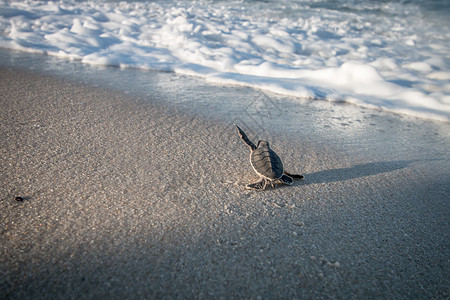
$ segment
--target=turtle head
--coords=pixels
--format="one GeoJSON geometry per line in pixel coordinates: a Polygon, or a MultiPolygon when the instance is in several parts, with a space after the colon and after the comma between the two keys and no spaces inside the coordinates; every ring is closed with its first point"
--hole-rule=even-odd
{"type": "Polygon", "coordinates": [[[259,140],[257,146],[257,148],[262,147],[269,147],[269,142],[264,140],[259,140]]]}

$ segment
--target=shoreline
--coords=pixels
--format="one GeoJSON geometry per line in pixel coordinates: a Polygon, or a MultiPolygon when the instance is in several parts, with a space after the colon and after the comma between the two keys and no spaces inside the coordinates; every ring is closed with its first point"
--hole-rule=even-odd
{"type": "MultiPolygon", "coordinates": [[[[291,113],[291,109],[295,112],[301,106],[305,111],[307,116],[311,113],[317,113],[321,110],[342,110],[344,116],[353,117],[353,121],[359,121],[354,115],[361,117],[361,112],[389,118],[402,119],[413,122],[444,124],[450,125],[450,121],[440,118],[434,118],[386,108],[344,101],[307,98],[274,93],[266,90],[244,85],[215,83],[195,75],[185,75],[172,72],[153,70],[143,70],[131,68],[123,68],[114,66],[86,65],[79,61],[74,61],[41,54],[0,48],[0,64],[6,67],[25,71],[40,72],[47,75],[60,77],[79,82],[86,85],[90,85],[133,95],[139,98],[145,98],[152,94],[154,101],[177,108],[181,108],[185,113],[189,111],[197,115],[199,114],[206,118],[212,117],[229,123],[231,114],[248,119],[242,112],[266,114],[267,119],[260,122],[259,126],[270,126],[273,131],[281,124],[271,124],[269,119],[276,119],[282,115],[286,115],[284,119],[294,119],[297,123],[302,121],[296,115],[291,113]],[[199,88],[212,91],[209,93],[198,93],[199,88]],[[245,101],[238,101],[234,99],[245,99],[245,101]],[[278,106],[287,106],[284,110],[278,106]],[[222,96],[224,89],[227,96],[222,96]]],[[[334,116],[324,114],[321,118],[329,118],[334,116]]],[[[307,118],[307,123],[315,120],[307,118]]]]}
{"type": "MultiPolygon", "coordinates": [[[[156,101],[105,89],[50,76],[0,67],[0,90],[2,105],[1,189],[0,244],[0,296],[8,298],[122,298],[220,298],[279,298],[326,297],[446,298],[450,293],[448,252],[450,227],[448,221],[450,187],[449,137],[443,133],[448,126],[417,121],[391,118],[376,114],[360,121],[376,123],[371,129],[344,131],[335,143],[313,124],[306,125],[301,132],[270,136],[271,144],[283,160],[287,171],[303,173],[307,178],[290,186],[282,186],[262,192],[245,191],[241,186],[257,179],[248,162],[248,149],[239,139],[232,124],[177,111],[156,101]],[[17,195],[25,198],[23,202],[13,201],[17,195]]],[[[322,119],[322,125],[360,128],[340,115],[337,119],[322,119]]],[[[258,139],[258,127],[245,128],[251,139],[258,139]]]]}

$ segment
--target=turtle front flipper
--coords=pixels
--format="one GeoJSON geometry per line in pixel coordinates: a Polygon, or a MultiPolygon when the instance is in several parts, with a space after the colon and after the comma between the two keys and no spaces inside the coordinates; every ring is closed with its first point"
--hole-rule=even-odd
{"type": "Polygon", "coordinates": [[[240,137],[244,142],[251,150],[252,151],[254,151],[256,148],[255,144],[249,140],[245,133],[236,125],[235,125],[237,129],[238,133],[240,137]]]}
{"type": "Polygon", "coordinates": [[[262,178],[261,179],[254,183],[246,185],[247,190],[248,189],[255,190],[264,190],[266,187],[267,182],[266,179],[262,178]]]}
{"type": "Polygon", "coordinates": [[[279,179],[285,184],[292,185],[293,181],[294,181],[293,178],[287,175],[283,174],[281,178],[279,179]]]}

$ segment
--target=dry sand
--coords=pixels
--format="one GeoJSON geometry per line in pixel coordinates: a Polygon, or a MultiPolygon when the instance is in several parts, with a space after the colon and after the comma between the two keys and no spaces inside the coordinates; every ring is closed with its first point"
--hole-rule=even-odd
{"type": "MultiPolygon", "coordinates": [[[[404,133],[403,140],[394,143],[394,149],[404,149],[390,159],[378,160],[390,150],[380,147],[377,160],[365,153],[366,149],[355,148],[350,156],[329,146],[290,136],[279,136],[273,145],[290,171],[303,173],[307,180],[261,192],[246,191],[241,185],[257,179],[248,162],[248,149],[239,139],[231,124],[179,112],[150,99],[141,99],[44,75],[0,68],[1,131],[0,240],[0,299],[183,298],[238,298],[283,299],[306,298],[366,298],[441,299],[450,297],[450,216],[450,137],[443,133],[449,124],[434,125],[443,131],[430,133],[421,127],[404,133]],[[23,196],[24,202],[14,201],[15,196],[23,196]]],[[[389,124],[378,124],[381,133],[389,129],[389,124]]]]}

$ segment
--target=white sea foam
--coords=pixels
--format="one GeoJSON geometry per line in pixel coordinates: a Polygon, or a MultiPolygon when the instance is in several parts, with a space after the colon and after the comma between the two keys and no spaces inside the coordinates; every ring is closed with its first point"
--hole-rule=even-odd
{"type": "Polygon", "coordinates": [[[450,121],[450,24],[445,14],[431,13],[417,5],[392,2],[357,1],[352,4],[330,4],[326,1],[295,1],[280,0],[268,2],[248,1],[195,1],[109,2],[62,2],[10,1],[0,4],[0,47],[42,53],[80,61],[84,63],[169,71],[202,77],[211,82],[249,86],[297,97],[316,98],[348,102],[446,121],[450,121]]]}

